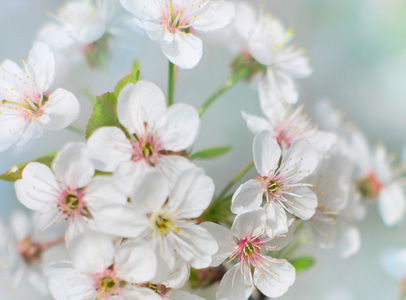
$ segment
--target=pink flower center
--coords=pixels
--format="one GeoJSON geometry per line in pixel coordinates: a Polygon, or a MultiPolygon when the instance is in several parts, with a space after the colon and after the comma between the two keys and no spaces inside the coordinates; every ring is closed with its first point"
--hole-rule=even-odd
{"type": "Polygon", "coordinates": [[[383,185],[378,179],[376,175],[373,171],[370,171],[366,176],[357,181],[358,190],[361,192],[362,196],[371,199],[373,199],[377,197],[379,193],[383,186],[383,185]]]}
{"type": "Polygon", "coordinates": [[[87,207],[85,201],[83,200],[84,194],[81,190],[72,190],[68,189],[63,192],[62,193],[59,198],[58,206],[58,210],[65,214],[69,218],[75,217],[80,215],[82,216],[89,217],[91,216],[90,212],[87,207]]]}
{"type": "Polygon", "coordinates": [[[162,13],[161,24],[166,26],[171,33],[182,32],[189,32],[192,21],[197,17],[198,11],[209,1],[205,0],[194,1],[174,0],[167,0],[162,2],[162,13]]]}
{"type": "Polygon", "coordinates": [[[94,277],[94,286],[97,292],[97,299],[110,299],[111,296],[119,295],[121,290],[127,285],[127,282],[118,278],[118,277],[115,271],[109,268],[104,271],[104,272],[96,274],[94,277]]]}
{"type": "Polygon", "coordinates": [[[140,137],[134,140],[132,144],[133,148],[133,155],[132,159],[135,161],[143,160],[152,166],[156,166],[155,165],[158,159],[161,155],[159,151],[163,150],[160,144],[158,139],[154,138],[150,135],[145,136],[147,137],[140,137]]]}

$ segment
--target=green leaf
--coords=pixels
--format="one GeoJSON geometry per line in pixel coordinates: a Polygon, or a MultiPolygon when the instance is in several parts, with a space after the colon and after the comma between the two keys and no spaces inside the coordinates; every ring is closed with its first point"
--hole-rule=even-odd
{"type": "Polygon", "coordinates": [[[115,96],[118,98],[120,93],[124,87],[130,83],[135,83],[139,81],[140,79],[140,65],[138,61],[136,61],[133,65],[133,67],[131,73],[119,81],[116,86],[114,92],[115,96]]]}
{"type": "Polygon", "coordinates": [[[211,148],[202,150],[194,153],[189,157],[192,159],[199,159],[203,160],[208,159],[213,159],[224,155],[228,153],[231,149],[230,145],[225,147],[211,148]]]}
{"type": "Polygon", "coordinates": [[[304,257],[301,257],[290,260],[290,263],[295,267],[296,271],[296,273],[300,273],[307,270],[315,264],[315,259],[311,257],[307,256],[302,256],[304,257]]]}
{"type": "Polygon", "coordinates": [[[120,128],[127,134],[126,130],[119,122],[117,114],[117,99],[114,93],[107,93],[103,95],[98,97],[97,96],[93,109],[93,113],[90,118],[87,126],[86,135],[87,140],[95,130],[101,127],[108,126],[115,126],[120,128]]]}
{"type": "MultiPolygon", "coordinates": [[[[25,162],[14,166],[4,173],[0,175],[0,179],[5,181],[14,182],[22,178],[22,173],[24,169],[29,162],[25,162]]],[[[56,152],[42,156],[38,157],[33,160],[33,162],[38,162],[46,165],[49,167],[51,167],[54,158],[56,154],[56,152]]]]}

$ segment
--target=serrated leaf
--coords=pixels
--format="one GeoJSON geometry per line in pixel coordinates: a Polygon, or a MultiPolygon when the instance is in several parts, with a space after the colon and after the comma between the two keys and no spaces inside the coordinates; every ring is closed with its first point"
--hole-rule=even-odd
{"type": "MultiPolygon", "coordinates": [[[[0,175],[0,179],[5,181],[14,182],[22,178],[22,173],[27,164],[31,163],[29,162],[25,162],[14,166],[4,173],[0,175]]],[[[38,162],[46,165],[49,167],[51,167],[54,158],[56,154],[56,152],[35,158],[32,162],[38,162]]]]}
{"type": "Polygon", "coordinates": [[[290,260],[290,263],[295,267],[296,271],[296,273],[299,273],[305,271],[311,267],[315,264],[315,259],[311,257],[307,256],[302,256],[304,257],[301,257],[290,260]]]}
{"type": "Polygon", "coordinates": [[[117,99],[121,91],[124,87],[130,83],[135,83],[139,81],[140,79],[140,66],[138,61],[136,61],[133,65],[133,67],[131,73],[119,81],[116,86],[114,91],[115,97],[116,95],[117,99]]]}
{"type": "Polygon", "coordinates": [[[229,146],[225,146],[227,147],[210,148],[206,149],[194,153],[189,157],[192,159],[199,159],[204,160],[217,158],[226,154],[231,150],[231,147],[229,146]]]}
{"type": "Polygon", "coordinates": [[[93,108],[93,113],[90,118],[87,126],[86,135],[87,140],[95,130],[101,127],[108,126],[115,126],[121,128],[125,132],[126,132],[125,128],[120,124],[118,119],[117,112],[117,99],[114,93],[107,93],[101,96],[96,97],[96,101],[93,108]]]}

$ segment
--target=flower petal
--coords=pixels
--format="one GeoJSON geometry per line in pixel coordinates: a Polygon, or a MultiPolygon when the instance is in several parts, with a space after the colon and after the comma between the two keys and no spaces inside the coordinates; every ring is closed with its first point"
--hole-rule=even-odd
{"type": "Polygon", "coordinates": [[[235,4],[236,6],[235,16],[234,19],[233,26],[237,33],[248,43],[249,37],[253,29],[255,24],[256,16],[255,12],[252,6],[245,2],[240,2],[235,4]]]}
{"type": "Polygon", "coordinates": [[[175,155],[163,155],[157,160],[156,168],[166,177],[169,182],[173,185],[176,180],[180,175],[184,171],[190,168],[195,167],[193,163],[188,159],[184,157],[175,155]]]}
{"type": "Polygon", "coordinates": [[[196,30],[203,31],[207,32],[215,30],[220,29],[230,24],[235,14],[234,4],[230,2],[226,1],[211,1],[204,7],[202,12],[198,14],[194,21],[193,20],[192,27],[196,30]]]}
{"type": "Polygon", "coordinates": [[[281,150],[276,140],[271,132],[267,130],[262,131],[262,132],[255,136],[253,143],[253,154],[255,166],[258,172],[262,176],[269,176],[269,174],[277,169],[281,154],[281,150]]]}
{"type": "Polygon", "coordinates": [[[378,199],[378,207],[380,215],[383,221],[386,226],[392,226],[400,222],[404,216],[406,208],[406,200],[401,185],[395,182],[381,189],[378,199]]]}
{"type": "Polygon", "coordinates": [[[218,290],[216,294],[216,300],[247,300],[250,296],[253,290],[253,286],[246,281],[240,270],[240,263],[238,263],[225,274],[221,280],[218,290]]]}
{"type": "Polygon", "coordinates": [[[195,67],[199,62],[202,56],[203,51],[203,47],[202,40],[192,34],[188,34],[176,33],[172,42],[170,43],[163,42],[161,45],[162,50],[167,58],[175,65],[182,69],[191,69],[195,67]]]}
{"type": "Polygon", "coordinates": [[[28,65],[33,73],[34,74],[30,74],[34,77],[34,80],[41,92],[47,91],[50,85],[54,79],[55,73],[55,57],[53,52],[47,44],[39,42],[34,44],[34,45],[29,54],[27,62],[28,65]]]}
{"type": "Polygon", "coordinates": [[[268,121],[263,118],[248,114],[243,111],[242,110],[242,115],[247,124],[247,126],[251,132],[255,135],[259,134],[261,131],[266,130],[272,130],[272,126],[268,121]]]}
{"type": "Polygon", "coordinates": [[[292,188],[290,192],[283,194],[284,198],[289,201],[285,202],[287,210],[295,216],[304,220],[307,220],[313,216],[318,203],[315,193],[306,187],[299,186],[292,188]]]}
{"type": "Polygon", "coordinates": [[[25,118],[15,115],[16,116],[5,118],[7,117],[1,116],[0,119],[0,152],[6,150],[14,144],[22,137],[23,131],[26,126],[26,122],[25,118]]]}
{"type": "Polygon", "coordinates": [[[250,212],[237,215],[235,219],[231,228],[231,232],[233,236],[239,239],[261,235],[265,231],[266,217],[266,213],[264,209],[260,208],[250,212]]]}
{"type": "Polygon", "coordinates": [[[267,216],[266,227],[266,231],[269,237],[271,237],[285,233],[288,231],[287,216],[285,211],[282,206],[274,201],[270,201],[270,203],[265,205],[264,208],[266,210],[267,216]]]}
{"type": "Polygon", "coordinates": [[[168,299],[179,300],[205,300],[205,299],[198,296],[185,291],[180,291],[172,290],[166,295],[171,298],[168,299]]]}
{"type": "Polygon", "coordinates": [[[358,252],[361,246],[361,234],[359,229],[355,226],[346,222],[340,221],[338,225],[338,235],[335,248],[336,252],[343,258],[347,258],[353,255],[358,252]]]}
{"type": "Polygon", "coordinates": [[[19,210],[15,210],[11,215],[10,225],[12,230],[13,231],[16,242],[20,242],[24,240],[27,237],[33,234],[31,222],[27,215],[23,212],[19,210]]]}
{"type": "Polygon", "coordinates": [[[251,179],[243,184],[239,186],[239,187],[235,192],[232,197],[231,210],[234,214],[240,214],[246,212],[253,211],[261,206],[264,192],[262,185],[259,181],[255,179],[251,179]]]}

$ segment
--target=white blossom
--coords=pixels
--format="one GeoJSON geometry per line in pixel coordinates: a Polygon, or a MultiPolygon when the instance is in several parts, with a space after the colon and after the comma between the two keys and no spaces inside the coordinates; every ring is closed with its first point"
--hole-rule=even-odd
{"type": "Polygon", "coordinates": [[[230,24],[235,12],[233,4],[229,1],[217,0],[161,0],[157,1],[143,0],[120,0],[121,4],[136,17],[136,23],[138,27],[147,33],[152,40],[160,43],[162,51],[169,60],[174,64],[183,69],[190,69],[195,67],[199,62],[202,56],[203,47],[201,39],[194,35],[194,31],[199,31],[208,32],[220,29],[230,24]]]}
{"type": "Polygon", "coordinates": [[[80,110],[80,104],[74,95],[65,89],[58,88],[52,94],[48,91],[54,78],[55,68],[55,61],[54,54],[46,44],[42,43],[36,43],[30,52],[27,63],[23,61],[24,69],[22,69],[16,64],[9,60],[4,61],[0,67],[0,151],[5,150],[17,142],[23,143],[41,137],[45,131],[49,130],[56,131],[67,127],[78,118],[80,110]]]}

